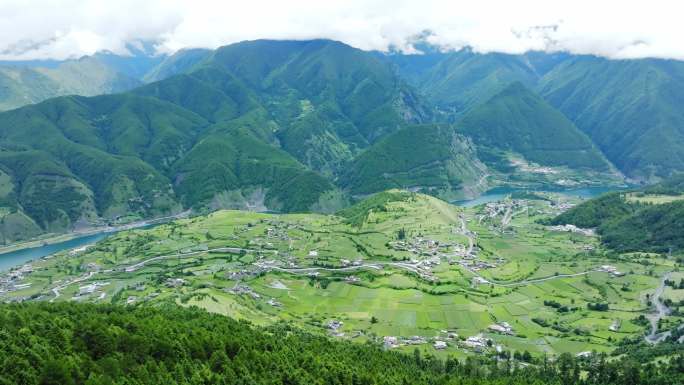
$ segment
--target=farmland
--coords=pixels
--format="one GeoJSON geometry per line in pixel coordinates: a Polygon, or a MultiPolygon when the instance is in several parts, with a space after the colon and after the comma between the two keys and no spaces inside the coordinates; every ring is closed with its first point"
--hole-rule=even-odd
{"type": "MultiPolygon", "coordinates": [[[[655,311],[651,298],[667,272],[680,283],[676,257],[650,253],[617,254],[604,249],[595,235],[580,228],[543,226],[539,220],[557,215],[577,202],[548,193],[523,199],[507,199],[472,208],[460,208],[428,196],[392,190],[375,196],[337,215],[299,214],[270,214],[241,211],[219,211],[207,216],[184,219],[152,228],[122,232],[91,247],[64,252],[11,271],[1,278],[0,300],[86,301],[119,303],[133,306],[171,302],[183,306],[197,306],[217,313],[263,325],[285,320],[309,330],[339,338],[382,343],[389,348],[404,350],[416,347],[437,353],[463,355],[497,350],[528,351],[533,355],[611,351],[622,339],[639,339],[651,329],[643,317],[655,311]]],[[[682,319],[676,310],[659,321],[663,329],[676,327],[682,319]]],[[[678,305],[684,296],[679,288],[667,287],[662,296],[678,305]]]]}

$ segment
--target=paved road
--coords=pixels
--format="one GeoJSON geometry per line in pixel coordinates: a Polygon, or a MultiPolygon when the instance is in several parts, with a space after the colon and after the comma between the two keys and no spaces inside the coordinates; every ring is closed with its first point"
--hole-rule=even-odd
{"type": "Polygon", "coordinates": [[[81,282],[86,280],[89,279],[97,273],[95,272],[89,272],[82,276],[73,280],[63,284],[56,287],[51,290],[55,296],[50,302],[52,302],[56,299],[61,295],[60,290],[62,290],[67,287],[75,283],[81,282]]]}
{"type": "Polygon", "coordinates": [[[656,312],[648,315],[647,316],[651,324],[651,333],[644,337],[646,341],[650,343],[655,344],[670,336],[670,332],[658,333],[658,321],[670,313],[670,309],[664,304],[660,300],[665,288],[665,282],[670,278],[671,273],[667,272],[662,278],[660,284],[651,298],[652,303],[655,304],[656,312]]]}

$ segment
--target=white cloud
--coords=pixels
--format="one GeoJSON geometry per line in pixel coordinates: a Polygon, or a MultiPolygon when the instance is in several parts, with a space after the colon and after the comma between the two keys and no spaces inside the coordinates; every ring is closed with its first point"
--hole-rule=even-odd
{"type": "Polygon", "coordinates": [[[339,40],[362,49],[386,50],[393,46],[411,53],[411,39],[427,30],[431,32],[427,40],[446,49],[457,49],[467,45],[480,52],[495,51],[517,53],[532,49],[565,50],[575,53],[590,53],[614,58],[659,57],[684,59],[684,46],[679,40],[684,34],[684,25],[681,21],[682,7],[674,1],[656,0],[647,1],[579,0],[572,1],[504,0],[420,0],[358,0],[336,1],[314,0],[248,0],[244,1],[180,0],[30,0],[0,0],[0,59],[68,58],[103,50],[125,53],[127,42],[155,40],[160,51],[168,52],[187,47],[215,47],[239,41],[263,38],[284,39],[326,38],[339,40]]]}

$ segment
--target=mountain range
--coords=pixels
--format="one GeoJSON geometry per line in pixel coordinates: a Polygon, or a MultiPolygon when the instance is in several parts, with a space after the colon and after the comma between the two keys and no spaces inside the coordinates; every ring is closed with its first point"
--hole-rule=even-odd
{"type": "Polygon", "coordinates": [[[24,106],[0,113],[0,235],[7,242],[99,224],[154,217],[191,209],[198,211],[233,208],[290,212],[312,211],[335,212],[356,198],[391,188],[403,188],[451,199],[475,195],[493,185],[529,174],[525,182],[553,183],[570,180],[581,184],[589,178],[617,182],[622,174],[634,180],[652,181],[684,168],[684,112],[676,108],[683,99],[684,63],[660,60],[613,61],[595,57],[533,52],[522,55],[480,54],[467,50],[409,55],[367,52],[330,40],[290,41],[259,40],[228,45],[215,50],[189,49],[167,56],[136,55],[123,57],[108,53],[48,65],[3,63],[0,73],[0,108],[24,106]]]}

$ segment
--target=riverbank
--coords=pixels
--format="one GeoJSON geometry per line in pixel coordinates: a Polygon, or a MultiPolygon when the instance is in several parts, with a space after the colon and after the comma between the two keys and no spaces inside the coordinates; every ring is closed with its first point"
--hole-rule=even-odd
{"type": "Polygon", "coordinates": [[[0,247],[0,258],[4,254],[20,250],[44,246],[60,243],[83,237],[106,233],[111,233],[138,228],[178,219],[184,218],[190,215],[190,210],[175,215],[156,218],[128,223],[126,224],[114,226],[99,226],[63,234],[47,234],[39,238],[0,247]]]}

